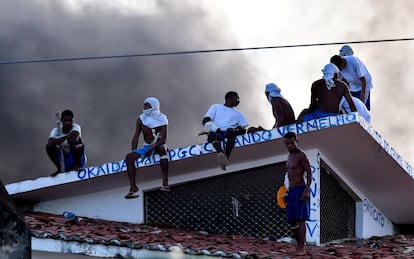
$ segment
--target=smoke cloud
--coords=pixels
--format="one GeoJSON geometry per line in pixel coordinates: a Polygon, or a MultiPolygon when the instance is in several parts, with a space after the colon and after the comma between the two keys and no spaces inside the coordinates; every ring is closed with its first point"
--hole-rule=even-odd
{"type": "MultiPolygon", "coordinates": [[[[291,103],[297,114],[309,104],[311,82],[321,77],[320,69],[329,61],[330,56],[338,53],[340,45],[313,48],[279,49],[274,51],[217,53],[56,62],[0,65],[0,175],[2,182],[7,183],[46,176],[55,170],[44,149],[51,129],[55,126],[54,112],[70,108],[75,114],[75,121],[81,125],[88,158],[88,166],[121,160],[129,152],[136,119],[142,110],[142,101],[149,96],[157,97],[161,103],[161,109],[169,118],[168,145],[173,148],[204,142],[206,138],[194,136],[202,129],[201,120],[211,103],[223,103],[225,91],[237,90],[241,98],[240,110],[244,112],[251,125],[270,127],[273,121],[271,111],[263,93],[264,84],[274,80],[282,89],[282,93],[291,103]],[[260,66],[259,60],[267,60],[260,66]]],[[[361,3],[357,1],[345,2],[320,1],[313,9],[299,1],[286,3],[271,1],[276,7],[272,16],[262,15],[265,23],[257,24],[248,15],[254,13],[250,7],[243,17],[246,27],[235,28],[233,17],[227,17],[223,10],[210,5],[210,1],[203,2],[181,1],[179,5],[172,1],[153,1],[140,9],[121,8],[110,1],[97,5],[95,1],[8,0],[0,2],[0,60],[17,60],[120,55],[178,51],[310,43],[411,37],[412,23],[410,10],[414,10],[414,2],[408,0],[383,3],[374,0],[361,3]],[[257,34],[253,41],[241,40],[240,33],[249,33],[250,29],[257,34]],[[266,33],[258,34],[264,28],[266,33]]],[[[372,124],[407,161],[414,163],[411,112],[411,101],[414,97],[412,89],[413,76],[409,73],[413,68],[414,42],[353,45],[355,53],[368,67],[375,81],[372,96],[372,124]]],[[[240,1],[225,2],[232,8],[242,8],[240,1]]]]}

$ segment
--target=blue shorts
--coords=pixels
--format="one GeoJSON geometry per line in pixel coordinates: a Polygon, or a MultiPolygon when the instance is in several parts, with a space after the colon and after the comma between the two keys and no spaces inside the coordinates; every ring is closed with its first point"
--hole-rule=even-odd
{"type": "Polygon", "coordinates": [[[287,203],[287,213],[288,221],[309,220],[310,216],[310,212],[309,199],[303,200],[301,200],[301,196],[306,186],[304,185],[300,186],[289,189],[287,203]]]}
{"type": "Polygon", "coordinates": [[[338,113],[335,113],[323,112],[318,109],[317,109],[314,111],[304,115],[304,121],[309,121],[315,119],[317,119],[325,117],[334,116],[338,115],[338,113]]]}
{"type": "MultiPolygon", "coordinates": [[[[72,152],[63,152],[65,168],[65,171],[70,171],[74,170],[75,166],[75,160],[76,158],[74,153],[72,152]]],[[[79,153],[78,162],[80,164],[76,165],[80,168],[82,168],[85,166],[87,159],[83,148],[82,152],[79,153]]],[[[58,160],[59,161],[61,161],[61,156],[59,151],[58,160]]]]}
{"type": "Polygon", "coordinates": [[[136,149],[133,151],[141,156],[144,156],[145,154],[148,150],[151,145],[150,144],[146,144],[141,148],[136,149]]]}
{"type": "MultiPolygon", "coordinates": [[[[152,144],[146,144],[141,148],[140,148],[133,150],[133,151],[141,156],[144,156],[146,152],[147,152],[151,145],[152,144]]],[[[167,145],[165,144],[161,145],[160,146],[160,147],[164,147],[167,145]]],[[[154,149],[153,152],[151,153],[154,153],[154,149]]]]}

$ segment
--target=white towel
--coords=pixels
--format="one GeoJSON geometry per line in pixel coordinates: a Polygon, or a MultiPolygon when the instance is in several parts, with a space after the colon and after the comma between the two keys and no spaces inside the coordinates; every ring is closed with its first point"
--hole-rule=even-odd
{"type": "Polygon", "coordinates": [[[160,112],[159,107],[160,109],[160,105],[159,100],[153,97],[149,97],[144,100],[144,103],[148,103],[150,104],[152,108],[143,111],[143,112],[140,116],[140,118],[143,124],[147,127],[152,129],[161,126],[168,125],[168,121],[167,116],[160,112]]]}
{"type": "Polygon", "coordinates": [[[272,83],[268,83],[265,88],[265,92],[268,92],[269,94],[268,98],[270,103],[272,97],[284,97],[281,94],[281,90],[276,84],[272,83]]]}
{"type": "Polygon", "coordinates": [[[339,74],[339,69],[334,64],[330,63],[326,65],[325,65],[323,69],[322,70],[323,74],[323,78],[326,82],[326,85],[329,90],[333,87],[335,87],[334,79],[334,75],[337,74],[339,74]]]}

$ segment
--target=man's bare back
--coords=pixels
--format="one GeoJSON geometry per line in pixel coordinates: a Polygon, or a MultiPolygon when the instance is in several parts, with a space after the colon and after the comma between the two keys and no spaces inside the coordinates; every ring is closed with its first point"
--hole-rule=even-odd
{"type": "Polygon", "coordinates": [[[318,109],[323,112],[330,113],[339,113],[339,105],[343,96],[347,101],[351,100],[351,96],[347,86],[344,82],[334,79],[335,85],[336,86],[329,89],[326,87],[326,83],[324,79],[316,80],[312,85],[311,92],[312,97],[311,98],[311,110],[318,109]]]}

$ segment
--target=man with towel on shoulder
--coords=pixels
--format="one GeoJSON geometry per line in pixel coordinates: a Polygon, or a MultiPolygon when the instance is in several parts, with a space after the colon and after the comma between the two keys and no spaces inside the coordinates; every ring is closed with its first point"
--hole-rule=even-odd
{"type": "Polygon", "coordinates": [[[323,117],[334,116],[339,114],[339,107],[343,96],[348,103],[352,112],[356,112],[356,108],[349,91],[347,86],[344,82],[337,80],[339,74],[339,70],[334,64],[330,63],[325,66],[322,71],[323,73],[323,78],[316,81],[312,84],[311,91],[311,102],[309,108],[309,113],[304,116],[304,121],[308,121],[314,119],[322,118],[323,117]]]}
{"type": "Polygon", "coordinates": [[[275,118],[275,122],[272,128],[276,128],[282,126],[291,124],[295,122],[295,117],[294,112],[290,104],[281,94],[281,90],[276,84],[272,83],[268,83],[265,88],[265,93],[267,98],[269,102],[272,106],[272,110],[274,118],[275,118]]]}
{"type": "Polygon", "coordinates": [[[169,191],[168,178],[168,151],[166,143],[167,137],[167,131],[168,121],[167,116],[160,112],[160,105],[159,100],[153,97],[149,97],[144,100],[143,109],[143,113],[138,118],[136,122],[136,129],[132,141],[132,151],[126,155],[126,159],[127,171],[130,184],[130,189],[128,193],[124,198],[127,199],[137,198],[139,196],[137,193],[139,189],[136,184],[135,179],[136,172],[135,161],[139,158],[149,157],[154,152],[160,155],[160,165],[163,177],[163,185],[161,190],[165,191],[169,191]],[[143,147],[137,149],[139,136],[142,131],[144,142],[145,142],[143,147]]]}

